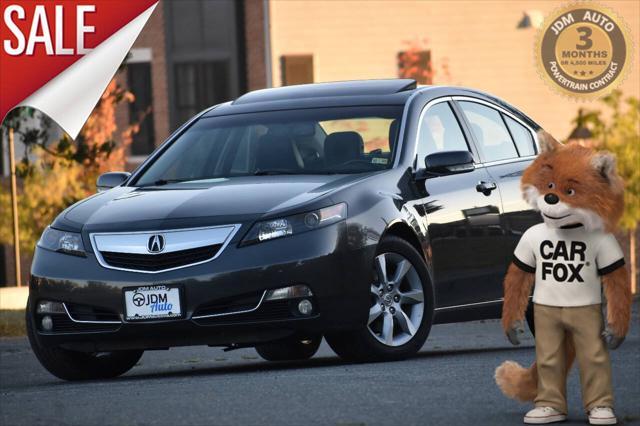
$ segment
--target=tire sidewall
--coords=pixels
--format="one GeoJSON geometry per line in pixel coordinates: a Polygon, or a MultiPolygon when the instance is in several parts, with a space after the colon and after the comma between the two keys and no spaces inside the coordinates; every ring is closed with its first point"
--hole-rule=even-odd
{"type": "Polygon", "coordinates": [[[36,357],[42,366],[53,375],[64,380],[79,380],[106,379],[116,377],[131,369],[143,355],[143,350],[133,350],[110,352],[108,357],[97,359],[86,353],[73,351],[55,347],[47,348],[40,343],[33,319],[33,309],[28,299],[25,321],[29,343],[36,357]]]}

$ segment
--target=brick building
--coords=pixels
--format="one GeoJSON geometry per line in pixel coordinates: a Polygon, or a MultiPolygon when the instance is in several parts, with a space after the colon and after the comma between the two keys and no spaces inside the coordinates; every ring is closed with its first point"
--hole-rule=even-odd
{"type": "Polygon", "coordinates": [[[205,107],[235,98],[249,90],[267,87],[268,83],[265,65],[269,62],[265,41],[268,27],[267,17],[268,2],[261,0],[223,0],[219,1],[197,0],[163,0],[159,4],[131,50],[125,70],[117,76],[120,82],[131,90],[136,96],[134,104],[120,106],[117,116],[119,128],[142,119],[140,132],[136,135],[130,149],[129,168],[135,167],[160,143],[182,123],[205,107]]]}
{"type": "MultiPolygon", "coordinates": [[[[576,102],[556,93],[539,76],[535,65],[534,46],[538,27],[545,16],[570,1],[525,0],[495,1],[460,0],[456,1],[378,1],[356,0],[338,2],[331,0],[271,0],[270,5],[270,39],[273,86],[308,80],[317,82],[369,78],[392,78],[398,76],[398,54],[407,48],[407,42],[416,43],[434,70],[432,83],[467,86],[486,91],[501,97],[517,106],[557,137],[564,140],[574,128],[571,120],[575,117],[579,107],[598,108],[597,102],[576,102]]],[[[640,38],[640,1],[602,1],[598,3],[613,9],[626,23],[636,48],[631,71],[621,87],[626,95],[640,97],[640,56],[636,53],[640,38]]]]}

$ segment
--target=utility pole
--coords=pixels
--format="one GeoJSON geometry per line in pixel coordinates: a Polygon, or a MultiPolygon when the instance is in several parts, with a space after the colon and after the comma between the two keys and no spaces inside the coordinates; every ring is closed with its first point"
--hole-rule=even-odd
{"type": "Polygon", "coordinates": [[[637,281],[637,270],[636,247],[636,229],[630,229],[628,233],[629,237],[630,251],[630,262],[631,282],[631,286],[632,294],[636,294],[638,292],[637,281]]]}
{"type": "Polygon", "coordinates": [[[19,223],[17,198],[16,171],[14,149],[14,132],[13,128],[9,128],[9,158],[10,162],[11,184],[12,215],[13,217],[14,250],[15,272],[16,286],[22,286],[20,257],[19,236],[19,223]]]}

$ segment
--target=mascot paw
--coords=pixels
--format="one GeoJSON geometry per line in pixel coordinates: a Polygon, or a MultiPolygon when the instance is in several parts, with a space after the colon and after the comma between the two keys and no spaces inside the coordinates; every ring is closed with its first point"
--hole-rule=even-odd
{"type": "Polygon", "coordinates": [[[521,320],[514,322],[506,334],[509,341],[514,345],[520,345],[520,340],[519,336],[525,333],[524,326],[524,322],[521,320]]]}
{"type": "Polygon", "coordinates": [[[606,344],[609,349],[614,350],[618,348],[623,342],[625,339],[625,337],[619,337],[614,334],[608,326],[602,334],[606,344]]]}

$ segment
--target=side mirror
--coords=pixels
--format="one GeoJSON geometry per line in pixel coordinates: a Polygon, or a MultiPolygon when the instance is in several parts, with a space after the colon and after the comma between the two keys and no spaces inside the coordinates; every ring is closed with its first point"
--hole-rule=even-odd
{"type": "Polygon", "coordinates": [[[426,172],[434,174],[448,174],[468,172],[474,170],[474,160],[472,154],[468,151],[462,150],[460,151],[446,151],[430,154],[425,157],[425,164],[426,172]]]}
{"type": "Polygon", "coordinates": [[[108,172],[99,176],[96,183],[97,189],[98,192],[102,192],[110,189],[120,185],[124,182],[130,177],[131,173],[125,172],[108,172]]]}

